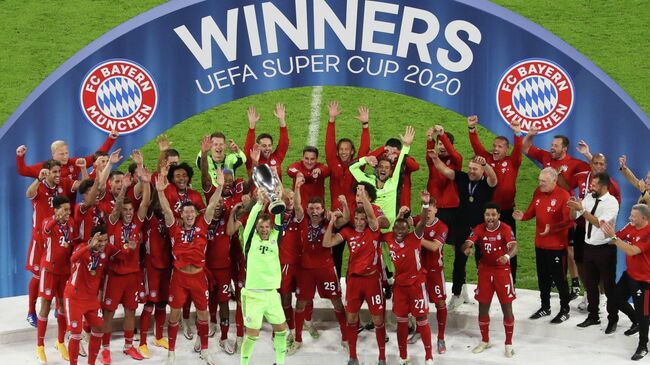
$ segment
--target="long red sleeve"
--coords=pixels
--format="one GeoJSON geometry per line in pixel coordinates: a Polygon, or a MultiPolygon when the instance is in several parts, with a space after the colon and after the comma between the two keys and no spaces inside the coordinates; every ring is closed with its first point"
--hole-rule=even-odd
{"type": "Polygon", "coordinates": [[[255,129],[253,128],[249,128],[247,132],[246,138],[244,146],[244,153],[247,159],[246,164],[247,170],[249,174],[252,167],[252,161],[250,155],[250,151],[255,143],[255,129]]]}
{"type": "Polygon", "coordinates": [[[438,137],[442,142],[448,154],[451,161],[451,164],[455,165],[463,167],[462,166],[462,162],[463,158],[462,157],[456,150],[446,134],[442,134],[444,135],[438,137]]]}
{"type": "Polygon", "coordinates": [[[514,139],[514,144],[511,155],[511,160],[514,165],[518,168],[521,166],[522,160],[522,142],[523,138],[520,136],[516,136],[515,134],[514,139]]]}
{"type": "Polygon", "coordinates": [[[333,169],[336,169],[338,165],[337,146],[336,138],[335,123],[328,122],[326,131],[325,148],[325,155],[327,164],[333,169]]]}
{"type": "Polygon", "coordinates": [[[24,155],[20,156],[16,155],[16,159],[17,169],[18,174],[22,176],[36,178],[39,176],[40,171],[43,167],[43,161],[30,166],[27,166],[24,159],[24,155]]]}
{"type": "Polygon", "coordinates": [[[472,133],[470,130],[469,135],[470,143],[475,155],[483,157],[487,159],[490,155],[484,147],[481,142],[476,131],[472,133]]]}
{"type": "Polygon", "coordinates": [[[284,127],[280,127],[280,134],[278,143],[275,152],[274,150],[274,154],[278,160],[283,160],[289,147],[289,139],[287,127],[286,126],[284,127]]]}

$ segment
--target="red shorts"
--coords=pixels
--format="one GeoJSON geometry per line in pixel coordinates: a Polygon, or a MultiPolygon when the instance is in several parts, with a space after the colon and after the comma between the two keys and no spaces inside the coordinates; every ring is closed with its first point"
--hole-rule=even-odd
{"type": "Polygon", "coordinates": [[[193,302],[197,310],[202,311],[206,311],[208,306],[209,291],[208,288],[208,281],[205,272],[201,271],[194,274],[188,274],[176,269],[173,269],[171,277],[169,293],[169,304],[171,308],[181,309],[189,298],[193,302]]]}
{"type": "Polygon", "coordinates": [[[67,322],[68,330],[73,334],[80,334],[82,331],[82,318],[93,328],[101,328],[103,324],[99,300],[94,300],[90,301],[86,300],[76,300],[73,298],[65,296],[64,300],[65,310],[67,318],[67,322]]]}
{"type": "Polygon", "coordinates": [[[32,230],[32,238],[30,242],[27,255],[27,259],[25,269],[32,272],[38,279],[40,273],[40,264],[42,252],[42,248],[38,239],[37,238],[37,234],[32,230]]]}
{"type": "Polygon", "coordinates": [[[332,299],[341,297],[341,292],[337,275],[334,266],[328,268],[306,269],[302,268],[301,273],[298,278],[296,294],[299,300],[308,301],[313,299],[317,290],[321,298],[325,298],[332,299]]]}
{"type": "Polygon", "coordinates": [[[221,303],[222,302],[228,302],[230,299],[232,290],[231,283],[231,268],[226,268],[224,269],[209,269],[212,275],[216,282],[214,288],[210,294],[216,296],[216,301],[221,303]]]}
{"type": "Polygon", "coordinates": [[[367,304],[371,315],[382,315],[385,310],[385,305],[380,274],[376,273],[369,276],[352,275],[347,277],[346,282],[346,304],[345,308],[347,313],[358,313],[364,300],[367,304]]]}
{"type": "Polygon", "coordinates": [[[408,286],[393,285],[393,295],[392,299],[393,303],[392,311],[396,317],[407,317],[409,313],[416,317],[427,316],[429,311],[428,296],[424,282],[417,282],[412,285],[408,286]]]}
{"type": "Polygon", "coordinates": [[[478,282],[477,287],[475,290],[475,299],[480,303],[491,303],[493,295],[496,291],[500,304],[507,304],[512,302],[516,297],[515,289],[511,273],[510,267],[488,267],[479,265],[478,272],[478,282]]]}
{"type": "Polygon", "coordinates": [[[446,300],[446,285],[444,271],[441,267],[440,269],[427,271],[426,280],[426,287],[429,297],[429,302],[433,303],[446,300]]]}
{"type": "Polygon", "coordinates": [[[171,274],[171,268],[163,269],[158,269],[148,264],[144,271],[144,290],[147,302],[158,303],[166,302],[168,300],[169,292],[169,286],[171,274]]]}
{"type": "Polygon", "coordinates": [[[279,290],[280,294],[290,294],[295,291],[296,291],[298,279],[300,272],[300,264],[283,264],[281,267],[282,273],[281,286],[279,290]]]}
{"type": "Polygon", "coordinates": [[[138,272],[122,275],[109,272],[104,279],[102,305],[103,309],[115,312],[119,304],[122,304],[125,309],[133,310],[137,309],[138,303],[139,293],[141,285],[141,274],[138,272]]]}
{"type": "MultiPolygon", "coordinates": [[[[40,274],[39,288],[39,292],[38,296],[45,299],[50,301],[54,298],[63,298],[65,288],[67,280],[69,275],[56,274],[49,272],[44,268],[42,268],[40,274]]],[[[57,308],[59,305],[57,302],[57,308]]]]}

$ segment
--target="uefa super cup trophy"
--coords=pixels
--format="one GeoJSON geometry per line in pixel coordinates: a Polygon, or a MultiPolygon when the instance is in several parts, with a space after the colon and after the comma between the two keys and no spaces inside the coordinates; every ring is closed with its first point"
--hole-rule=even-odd
{"type": "Polygon", "coordinates": [[[283,213],[286,207],[281,198],[277,195],[276,190],[281,184],[279,180],[272,172],[268,165],[264,164],[259,166],[254,167],[252,173],[252,178],[258,189],[265,189],[270,201],[269,210],[274,215],[283,213]]]}

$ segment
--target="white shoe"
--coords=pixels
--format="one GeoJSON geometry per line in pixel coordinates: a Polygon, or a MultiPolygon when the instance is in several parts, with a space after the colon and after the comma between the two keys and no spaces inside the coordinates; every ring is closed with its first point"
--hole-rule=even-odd
{"type": "Polygon", "coordinates": [[[321,336],[320,335],[314,323],[310,321],[305,321],[304,324],[304,328],[306,328],[313,339],[317,339],[321,336]]]}
{"type": "Polygon", "coordinates": [[[452,295],[447,305],[448,311],[449,312],[455,311],[462,303],[463,305],[463,300],[461,297],[461,296],[452,295]]]}
{"type": "Polygon", "coordinates": [[[287,349],[295,340],[295,336],[293,332],[294,331],[289,331],[288,335],[287,336],[287,349]]]}
{"type": "Polygon", "coordinates": [[[291,346],[287,348],[287,353],[285,353],[289,356],[291,356],[293,355],[301,348],[302,344],[301,342],[294,341],[294,342],[291,346]]]}
{"type": "Polygon", "coordinates": [[[236,337],[235,346],[235,353],[239,353],[241,350],[242,345],[243,341],[243,337],[238,337],[240,336],[236,337]]]}
{"type": "Polygon", "coordinates": [[[201,358],[205,361],[207,365],[215,365],[218,363],[217,362],[212,353],[208,352],[208,351],[206,348],[205,350],[201,350],[200,355],[201,358]]]}
{"type": "Polygon", "coordinates": [[[340,344],[341,344],[341,346],[345,351],[349,353],[349,343],[347,341],[343,341],[343,339],[340,344]]]}
{"type": "Polygon", "coordinates": [[[167,355],[166,365],[175,365],[175,352],[173,351],[168,351],[168,357],[167,355]]]}
{"type": "Polygon", "coordinates": [[[463,300],[463,303],[468,304],[472,304],[473,302],[468,293],[467,284],[463,284],[461,292],[461,296],[463,300]]]}
{"type": "Polygon", "coordinates": [[[513,357],[514,353],[514,349],[513,349],[512,345],[505,345],[505,355],[508,359],[509,358],[513,357]]]}
{"type": "Polygon", "coordinates": [[[223,351],[229,355],[233,355],[235,352],[235,350],[233,342],[227,339],[224,339],[219,341],[219,344],[223,351]]]}
{"type": "Polygon", "coordinates": [[[183,333],[184,337],[189,340],[192,340],[194,337],[194,333],[189,323],[189,320],[185,319],[182,320],[183,333]]]}
{"type": "Polygon", "coordinates": [[[398,362],[399,365],[406,365],[411,363],[410,357],[409,359],[408,357],[405,359],[401,359],[400,357],[400,360],[398,362]]]}
{"type": "Polygon", "coordinates": [[[491,347],[491,344],[487,342],[481,342],[471,351],[476,354],[477,354],[482,352],[487,349],[491,347]]]}
{"type": "Polygon", "coordinates": [[[215,323],[211,323],[210,322],[209,327],[208,337],[213,338],[216,333],[217,324],[215,323]]]}
{"type": "Polygon", "coordinates": [[[199,336],[196,336],[196,339],[193,348],[194,352],[199,353],[201,352],[201,341],[199,336]]]}
{"type": "Polygon", "coordinates": [[[584,312],[587,310],[588,305],[588,301],[586,293],[585,294],[583,297],[583,300],[579,303],[577,307],[579,311],[584,312]]]}

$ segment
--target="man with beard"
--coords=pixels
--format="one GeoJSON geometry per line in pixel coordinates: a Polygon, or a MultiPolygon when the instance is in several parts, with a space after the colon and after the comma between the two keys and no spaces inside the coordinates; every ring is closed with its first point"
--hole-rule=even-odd
{"type": "Polygon", "coordinates": [[[402,149],[394,169],[390,161],[386,158],[378,159],[373,156],[363,157],[350,166],[350,171],[357,182],[366,182],[371,184],[376,187],[377,195],[376,204],[379,205],[391,224],[391,226],[397,216],[399,205],[399,201],[397,196],[399,184],[399,172],[405,157],[408,154],[415,135],[415,131],[412,126],[407,126],[404,135],[400,135],[404,147],[402,149]],[[375,175],[367,175],[360,169],[367,164],[375,168],[375,175]]]}
{"type": "MultiPolygon", "coordinates": [[[[496,187],[493,196],[493,201],[499,205],[501,210],[500,220],[512,228],[514,236],[516,233],[516,221],[511,217],[514,210],[516,193],[516,181],[522,161],[522,140],[520,123],[516,121],[510,124],[510,128],[514,131],[514,145],[511,154],[507,155],[510,143],[507,137],[503,136],[499,136],[495,137],[492,143],[492,151],[488,152],[482,144],[478,136],[477,128],[478,122],[478,116],[469,116],[468,120],[469,137],[473,151],[478,156],[484,157],[494,170],[497,176],[499,183],[496,187]]],[[[516,283],[517,261],[517,257],[515,256],[510,259],[510,266],[514,282],[516,283]]]]}
{"type": "MultiPolygon", "coordinates": [[[[304,183],[301,189],[301,200],[305,205],[309,199],[313,197],[318,197],[324,200],[325,192],[325,179],[330,176],[330,171],[329,167],[317,161],[319,153],[318,148],[311,146],[304,146],[302,160],[294,163],[290,165],[287,171],[288,176],[293,179],[293,184],[295,187],[296,178],[300,176],[304,179],[304,183]]],[[[305,209],[306,205],[301,208],[305,209]]]]}
{"type": "Polygon", "coordinates": [[[428,250],[435,251],[441,245],[427,239],[420,239],[413,233],[409,233],[409,222],[405,219],[399,216],[393,225],[392,232],[383,234],[383,239],[387,243],[391,258],[395,266],[395,278],[393,304],[393,312],[397,320],[397,334],[400,357],[399,365],[409,364],[410,360],[407,354],[408,334],[408,317],[410,313],[415,318],[417,326],[416,330],[420,335],[425,351],[425,365],[433,365],[431,337],[431,332],[428,322],[429,307],[425,282],[425,274],[420,262],[422,247],[428,250]]]}
{"type": "Polygon", "coordinates": [[[142,170],[139,174],[143,191],[141,204],[136,212],[132,203],[125,195],[133,179],[127,174],[122,180],[122,185],[112,212],[108,217],[107,230],[110,244],[122,251],[121,255],[111,257],[108,274],[105,278],[102,303],[104,324],[101,359],[103,364],[111,364],[110,343],[113,317],[119,304],[124,307],[124,330],[125,344],[123,352],[132,358],[140,361],[144,357],[132,346],[135,323],[135,311],[137,307],[141,281],[140,254],[140,246],[142,242],[143,232],[142,228],[147,216],[148,209],[150,202],[150,173],[142,170]]]}
{"type": "Polygon", "coordinates": [[[498,181],[495,171],[486,161],[484,157],[476,156],[469,161],[467,173],[449,168],[439,157],[435,150],[429,150],[428,154],[438,171],[446,178],[455,182],[460,200],[456,222],[457,237],[463,239],[455,244],[455,251],[453,275],[452,296],[448,305],[449,311],[453,311],[466,300],[461,297],[462,289],[465,284],[466,276],[466,266],[467,258],[462,249],[464,242],[471,232],[471,229],[483,221],[482,212],[484,205],[492,199],[493,193],[498,181]]]}
{"type": "Polygon", "coordinates": [[[619,209],[619,204],[615,197],[609,193],[611,182],[608,174],[604,172],[595,174],[590,179],[589,193],[581,201],[570,200],[568,204],[572,218],[583,217],[585,222],[584,237],[584,260],[581,256],[582,272],[589,304],[588,308],[589,314],[586,320],[577,325],[582,328],[600,324],[599,313],[599,302],[600,296],[599,283],[602,284],[607,298],[608,324],[605,333],[609,334],[615,331],[618,318],[618,312],[614,295],[616,272],[616,248],[608,244],[610,240],[604,236],[603,232],[600,228],[600,222],[604,221],[615,224],[619,209]]]}
{"type": "MultiPolygon", "coordinates": [[[[411,156],[407,155],[404,159],[401,169],[397,170],[400,178],[398,192],[399,202],[399,206],[407,206],[410,210],[411,202],[411,174],[419,169],[420,167],[416,160],[411,156]]],[[[378,159],[386,158],[391,162],[393,169],[402,148],[402,144],[398,138],[389,138],[384,145],[371,152],[367,155],[376,157],[378,159]]]]}
{"type": "MultiPolygon", "coordinates": [[[[330,248],[343,242],[347,242],[350,254],[346,283],[346,308],[347,337],[349,345],[349,358],[348,365],[358,365],[356,341],[358,333],[359,312],[364,301],[366,302],[372,317],[379,351],[379,364],[385,364],[385,328],[384,324],[385,304],[382,291],[380,258],[381,254],[381,235],[378,222],[370,202],[364,194],[361,194],[362,206],[355,209],[353,227],[344,227],[339,233],[333,234],[334,219],[330,220],[323,238],[323,247],[330,248]]],[[[337,218],[343,214],[339,211],[333,211],[332,215],[337,218]]],[[[360,190],[364,185],[359,185],[360,190]]]]}
{"type": "Polygon", "coordinates": [[[321,298],[326,298],[331,301],[342,335],[342,345],[346,346],[347,338],[346,334],[345,315],[338,278],[333,261],[331,249],[322,245],[324,234],[330,220],[334,220],[335,228],[340,228],[349,222],[349,214],[348,205],[344,196],[340,196],[340,203],[344,210],[342,216],[333,217],[325,211],[323,199],[314,196],[308,201],[306,214],[300,205],[294,204],[295,208],[296,219],[300,222],[300,230],[302,247],[301,272],[297,284],[297,300],[295,312],[296,330],[295,341],[286,352],[290,355],[295,354],[302,345],[302,331],[305,320],[307,304],[312,301],[317,290],[321,298]]]}
{"type": "MultiPolygon", "coordinates": [[[[226,141],[226,136],[221,132],[215,132],[209,136],[210,144],[210,155],[207,166],[209,171],[208,175],[211,179],[212,183],[216,185],[216,169],[227,169],[232,170],[234,174],[239,167],[246,163],[246,155],[240,149],[234,140],[230,139],[228,143],[228,147],[232,153],[225,155],[226,141]]],[[[196,166],[201,169],[202,154],[203,150],[198,152],[196,162],[196,166]]]]}
{"type": "Polygon", "coordinates": [[[91,238],[76,246],[70,260],[72,267],[72,272],[66,284],[64,294],[64,303],[67,316],[67,324],[70,335],[68,348],[71,365],[76,365],[79,353],[82,327],[82,319],[91,327],[91,334],[88,353],[88,364],[94,365],[101,345],[103,320],[100,314],[100,304],[98,298],[99,287],[110,257],[116,254],[120,249],[108,244],[108,237],[104,225],[93,226],[89,233],[91,238]]]}
{"type": "Polygon", "coordinates": [[[285,107],[282,103],[277,103],[274,113],[279,123],[279,140],[276,148],[273,151],[273,139],[271,135],[266,133],[261,134],[256,137],[256,126],[261,117],[257,113],[255,107],[249,107],[247,115],[248,115],[249,127],[247,134],[244,148],[244,152],[247,158],[246,165],[249,177],[253,167],[250,154],[254,144],[259,144],[261,151],[261,155],[259,159],[259,164],[266,164],[270,167],[276,169],[280,179],[282,178],[282,163],[289,146],[289,138],[286,125],[285,116],[285,107]]]}
{"type": "MultiPolygon", "coordinates": [[[[330,187],[331,209],[334,210],[339,209],[337,197],[340,195],[344,195],[349,203],[354,202],[354,197],[355,193],[350,187],[354,185],[355,180],[350,172],[349,167],[356,158],[365,157],[368,153],[370,144],[369,121],[369,111],[367,107],[361,106],[358,109],[358,115],[356,119],[361,122],[361,137],[358,154],[353,143],[349,138],[342,138],[336,141],[336,119],[342,112],[337,101],[331,101],[328,106],[329,117],[327,126],[325,142],[325,153],[327,165],[330,169],[330,179],[329,183],[330,187]]],[[[337,245],[332,248],[333,256],[337,273],[341,275],[341,270],[344,245],[337,245]]]]}
{"type": "Polygon", "coordinates": [[[165,224],[169,231],[174,259],[174,267],[170,284],[169,304],[171,309],[168,326],[169,346],[167,365],[175,365],[175,348],[182,308],[188,299],[194,302],[197,312],[197,327],[201,345],[193,350],[200,352],[201,358],[205,360],[208,365],[213,365],[217,362],[208,350],[208,323],[209,319],[208,306],[209,292],[205,267],[208,227],[214,217],[224,181],[221,172],[217,169],[217,190],[210,200],[204,214],[199,214],[199,210],[192,201],[183,202],[180,209],[180,218],[176,218],[165,193],[169,184],[163,176],[155,181],[161,208],[164,214],[165,224]]]}
{"type": "MultiPolygon", "coordinates": [[[[42,231],[42,227],[44,220],[50,217],[54,214],[54,209],[52,205],[53,198],[57,196],[68,196],[81,184],[77,181],[73,182],[70,180],[61,178],[61,163],[54,160],[49,160],[43,163],[43,168],[39,173],[38,178],[34,180],[27,190],[26,195],[31,201],[33,210],[32,219],[32,238],[29,244],[25,269],[32,272],[32,276],[28,288],[28,311],[27,320],[30,325],[37,327],[38,322],[36,311],[36,302],[39,295],[39,285],[41,278],[41,256],[43,252],[42,231]]],[[[79,159],[80,163],[85,163],[84,159],[79,159]]]]}
{"type": "MultiPolygon", "coordinates": [[[[426,159],[428,167],[428,173],[427,190],[436,202],[437,210],[437,216],[448,228],[448,234],[446,243],[451,245],[462,244],[465,237],[458,238],[458,229],[455,229],[459,203],[458,191],[455,182],[444,177],[435,166],[434,162],[427,152],[426,159]]],[[[462,170],[463,157],[458,153],[454,147],[454,136],[450,132],[446,132],[441,125],[436,125],[428,129],[427,134],[427,151],[437,149],[439,159],[449,168],[455,170],[462,170]]],[[[465,285],[461,289],[464,302],[470,303],[469,296],[465,285]]]]}
{"type": "MultiPolygon", "coordinates": [[[[189,187],[193,176],[193,169],[186,163],[184,162],[177,165],[171,166],[165,175],[167,179],[172,184],[168,184],[165,191],[165,195],[176,218],[180,217],[181,206],[187,202],[191,202],[197,208],[198,212],[202,212],[206,208],[200,193],[189,187]]],[[[161,174],[165,172],[165,169],[161,170],[161,174]]]]}
{"type": "Polygon", "coordinates": [[[568,231],[573,222],[567,204],[570,198],[569,193],[557,185],[558,174],[557,170],[551,167],[546,167],[539,173],[539,186],[535,191],[531,201],[525,213],[517,210],[513,214],[513,219],[526,221],[536,217],[535,249],[538,284],[540,292],[541,307],[529,317],[534,320],[550,315],[550,295],[553,282],[560,293],[560,310],[557,316],[550,321],[554,324],[559,324],[569,319],[569,306],[570,296],[566,276],[566,261],[568,238],[568,231]]]}
{"type": "MultiPolygon", "coordinates": [[[[70,273],[70,257],[72,250],[73,242],[77,237],[76,225],[71,216],[71,206],[67,197],[62,195],[52,197],[52,206],[54,210],[54,215],[47,218],[42,222],[41,236],[44,250],[40,263],[41,268],[40,277],[39,296],[42,300],[38,316],[37,335],[37,356],[41,364],[47,363],[44,347],[44,339],[52,300],[56,298],[59,308],[57,315],[58,335],[55,347],[61,354],[64,360],[68,361],[68,352],[64,342],[66,328],[65,311],[61,306],[66,282],[70,273]]],[[[45,178],[46,172],[58,175],[58,171],[43,169],[39,175],[45,178]]],[[[47,161],[44,166],[48,165],[47,161]]]]}
{"type": "Polygon", "coordinates": [[[484,223],[477,225],[472,232],[463,246],[463,250],[466,255],[471,254],[472,247],[476,246],[480,256],[478,268],[478,280],[475,298],[479,303],[479,313],[478,318],[482,341],[471,352],[480,353],[492,346],[489,342],[489,327],[490,321],[489,312],[490,306],[494,293],[496,293],[502,308],[505,333],[505,357],[511,357],[515,354],[512,345],[512,338],[514,327],[514,317],[512,309],[512,302],[516,297],[514,283],[509,262],[517,252],[517,242],[511,228],[505,223],[500,220],[500,208],[498,204],[490,202],[485,205],[484,214],[484,223]]]}

